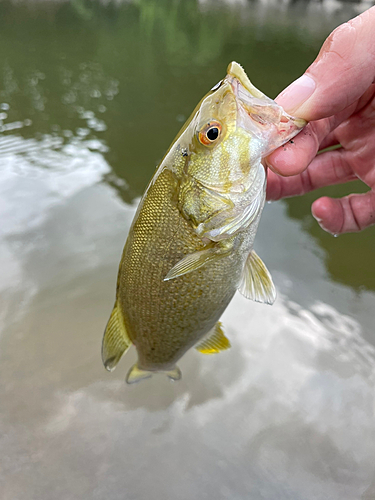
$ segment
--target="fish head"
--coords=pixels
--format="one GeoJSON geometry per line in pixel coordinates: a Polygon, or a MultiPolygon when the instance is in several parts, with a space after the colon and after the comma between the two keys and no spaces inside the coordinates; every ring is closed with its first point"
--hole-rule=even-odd
{"type": "Polygon", "coordinates": [[[237,190],[236,184],[241,186],[244,177],[249,178],[252,165],[259,165],[260,160],[296,135],[307,124],[304,120],[290,116],[276,103],[253,86],[242,67],[236,61],[228,65],[226,77],[211,89],[198,105],[186,127],[183,135],[188,138],[188,149],[190,153],[185,169],[194,177],[205,185],[220,191],[237,190]]]}

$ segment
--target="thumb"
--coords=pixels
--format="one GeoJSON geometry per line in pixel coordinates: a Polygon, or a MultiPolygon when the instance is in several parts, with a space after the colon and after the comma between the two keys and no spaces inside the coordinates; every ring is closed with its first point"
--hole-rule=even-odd
{"type": "Polygon", "coordinates": [[[303,75],[283,91],[276,100],[288,113],[310,121],[325,118],[341,111],[359,99],[375,79],[375,7],[372,7],[359,16],[335,29],[325,41],[316,59],[303,75]]]}

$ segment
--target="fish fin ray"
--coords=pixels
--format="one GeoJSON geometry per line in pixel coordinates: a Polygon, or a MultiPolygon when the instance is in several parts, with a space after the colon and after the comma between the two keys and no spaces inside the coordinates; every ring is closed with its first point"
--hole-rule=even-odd
{"type": "Polygon", "coordinates": [[[191,272],[197,270],[208,262],[220,257],[220,255],[212,248],[202,250],[189,254],[181,259],[167,274],[163,280],[166,281],[173,279],[191,272]]]}
{"type": "Polygon", "coordinates": [[[247,259],[245,264],[238,289],[243,296],[258,302],[265,303],[272,305],[276,298],[276,290],[270,274],[266,266],[253,249],[247,259]]]}
{"type": "MultiPolygon", "coordinates": [[[[137,363],[131,367],[126,377],[126,384],[133,384],[152,377],[153,374],[158,372],[140,369],[137,363]]],[[[170,370],[162,371],[159,373],[164,373],[169,379],[173,381],[177,381],[182,378],[182,374],[180,369],[176,366],[170,370]]]]}
{"type": "Polygon", "coordinates": [[[105,330],[102,343],[102,360],[105,367],[108,371],[113,371],[124,353],[129,349],[131,342],[127,334],[121,310],[117,300],[115,304],[105,330]]]}
{"type": "Polygon", "coordinates": [[[128,384],[132,384],[151,377],[153,373],[149,371],[140,369],[137,363],[131,367],[126,377],[126,383],[128,384]]]}
{"type": "Polygon", "coordinates": [[[203,354],[215,354],[228,349],[232,346],[231,345],[229,340],[224,334],[221,323],[219,321],[209,333],[207,337],[194,348],[203,354]]]}
{"type": "Polygon", "coordinates": [[[171,370],[165,372],[165,373],[170,380],[175,381],[179,381],[182,377],[182,375],[181,371],[178,366],[176,366],[171,370]]]}

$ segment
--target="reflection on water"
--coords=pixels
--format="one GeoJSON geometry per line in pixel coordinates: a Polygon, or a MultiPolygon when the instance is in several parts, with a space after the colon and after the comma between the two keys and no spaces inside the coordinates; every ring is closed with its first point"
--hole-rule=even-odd
{"type": "MultiPolygon", "coordinates": [[[[136,357],[132,350],[112,375],[104,372],[99,355],[102,332],[112,306],[118,261],[140,194],[179,126],[203,94],[222,77],[227,63],[234,58],[243,64],[257,86],[273,96],[302,72],[315,56],[325,36],[337,25],[370,5],[364,2],[310,1],[177,2],[173,1],[103,2],[76,0],[69,2],[1,2],[0,7],[0,261],[1,265],[0,358],[0,480],[4,500],[85,498],[96,499],[190,498],[374,500],[375,496],[375,338],[373,328],[375,277],[372,265],[374,230],[335,239],[322,232],[308,214],[313,196],[267,205],[256,241],[257,250],[271,270],[280,296],[273,307],[252,303],[237,295],[222,318],[233,347],[230,351],[209,358],[191,350],[181,361],[183,380],[176,385],[159,376],[137,386],[125,387],[123,378],[136,357]]],[[[333,195],[343,195],[347,187],[330,188],[333,195]]]]}

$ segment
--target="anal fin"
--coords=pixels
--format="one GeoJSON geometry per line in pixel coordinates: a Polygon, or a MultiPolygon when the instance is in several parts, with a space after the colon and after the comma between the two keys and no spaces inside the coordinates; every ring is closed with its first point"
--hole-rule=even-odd
{"type": "Polygon", "coordinates": [[[121,310],[117,300],[116,302],[104,332],[102,347],[102,360],[105,367],[108,371],[114,370],[122,355],[129,349],[131,342],[127,334],[121,310]]]}
{"type": "Polygon", "coordinates": [[[243,296],[247,298],[255,301],[269,304],[273,304],[276,298],[276,290],[271,275],[263,262],[253,249],[247,259],[245,264],[238,289],[243,296]]]}
{"type": "Polygon", "coordinates": [[[227,349],[231,347],[230,341],[228,339],[224,334],[220,322],[218,322],[215,326],[209,333],[207,337],[197,345],[195,347],[198,351],[204,354],[215,354],[227,349]]]}

